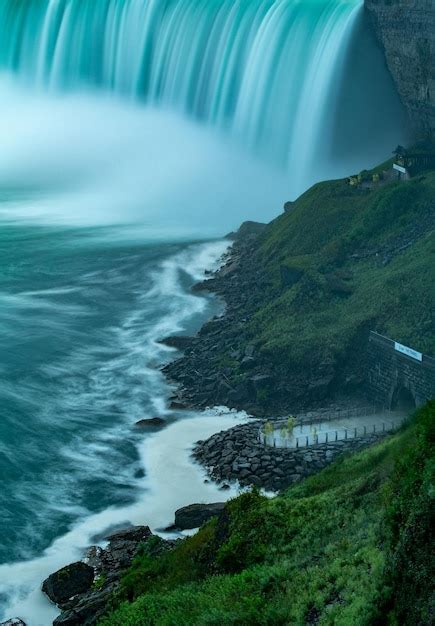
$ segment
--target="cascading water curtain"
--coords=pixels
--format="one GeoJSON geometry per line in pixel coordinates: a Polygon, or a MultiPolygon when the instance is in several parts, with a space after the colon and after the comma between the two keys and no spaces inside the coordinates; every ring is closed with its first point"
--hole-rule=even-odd
{"type": "Polygon", "coordinates": [[[301,174],[301,164],[308,164],[316,148],[316,138],[323,123],[336,73],[361,4],[360,0],[2,0],[0,7],[0,67],[41,88],[59,90],[101,88],[160,107],[170,107],[211,125],[228,129],[250,147],[283,164],[289,164],[301,174]]]}

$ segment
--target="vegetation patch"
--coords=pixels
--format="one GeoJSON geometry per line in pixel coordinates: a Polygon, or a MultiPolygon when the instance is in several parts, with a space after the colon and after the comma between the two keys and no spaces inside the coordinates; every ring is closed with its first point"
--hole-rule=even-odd
{"type": "Polygon", "coordinates": [[[172,551],[154,557],[144,552],[124,579],[121,593],[115,600],[116,610],[100,622],[100,626],[179,625],[310,625],[360,626],[378,624],[412,626],[429,623],[432,609],[429,582],[433,574],[430,547],[430,507],[433,496],[435,401],[417,412],[401,431],[366,450],[341,459],[321,472],[274,498],[268,499],[253,491],[230,501],[219,521],[213,520],[192,537],[182,541],[172,551]]]}

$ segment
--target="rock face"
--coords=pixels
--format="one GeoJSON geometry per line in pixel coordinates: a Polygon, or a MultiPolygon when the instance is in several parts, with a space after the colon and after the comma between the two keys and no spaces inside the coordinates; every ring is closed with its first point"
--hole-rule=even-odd
{"type": "Polygon", "coordinates": [[[205,504],[194,504],[178,509],[175,513],[175,527],[182,530],[197,528],[213,517],[221,514],[226,504],[220,501],[219,503],[205,504]]]}
{"type": "Polygon", "coordinates": [[[91,588],[94,578],[94,571],[92,567],[82,562],[77,562],[67,566],[52,574],[45,580],[42,586],[43,591],[55,604],[62,604],[74,596],[86,592],[91,588]]]}
{"type": "Polygon", "coordinates": [[[0,626],[26,626],[25,622],[18,618],[14,618],[0,623],[0,626]]]}
{"type": "Polygon", "coordinates": [[[377,36],[384,49],[387,64],[395,82],[402,100],[417,131],[422,135],[433,135],[435,131],[435,12],[432,0],[365,0],[366,7],[372,19],[377,36]]]}

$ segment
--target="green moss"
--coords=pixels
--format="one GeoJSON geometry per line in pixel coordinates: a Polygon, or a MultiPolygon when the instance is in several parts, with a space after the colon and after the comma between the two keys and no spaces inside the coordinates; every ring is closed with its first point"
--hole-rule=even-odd
{"type": "Polygon", "coordinates": [[[100,626],[239,625],[307,625],[362,626],[424,623],[429,610],[430,553],[428,549],[428,499],[433,496],[430,486],[433,479],[433,438],[435,406],[434,401],[418,413],[413,421],[395,435],[374,446],[356,454],[344,457],[323,471],[270,500],[254,492],[245,494],[229,502],[224,517],[206,526],[194,537],[182,542],[174,551],[154,559],[141,557],[129,574],[133,603],[122,603],[113,614],[102,620],[100,626]]]}

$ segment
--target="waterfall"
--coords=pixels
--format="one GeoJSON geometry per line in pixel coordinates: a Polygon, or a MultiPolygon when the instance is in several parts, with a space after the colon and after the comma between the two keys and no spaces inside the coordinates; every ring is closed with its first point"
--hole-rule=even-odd
{"type": "MultiPolygon", "coordinates": [[[[362,16],[362,0],[2,0],[0,8],[0,70],[11,72],[35,88],[60,92],[89,89],[100,89],[162,109],[172,109],[212,127],[223,129],[255,152],[292,171],[293,178],[299,180],[298,191],[322,176],[338,173],[325,166],[312,175],[312,171],[331,158],[331,147],[340,140],[337,124],[340,118],[337,106],[348,50],[362,16]]],[[[367,116],[379,116],[379,101],[364,94],[364,104],[343,134],[352,147],[352,128],[368,126],[367,116]]],[[[383,113],[377,138],[380,156],[384,157],[386,145],[391,151],[391,107],[383,113]]],[[[348,78],[366,91],[371,67],[359,74],[348,67],[348,78]]],[[[376,64],[383,64],[379,54],[376,64]]]]}

